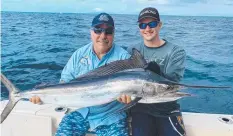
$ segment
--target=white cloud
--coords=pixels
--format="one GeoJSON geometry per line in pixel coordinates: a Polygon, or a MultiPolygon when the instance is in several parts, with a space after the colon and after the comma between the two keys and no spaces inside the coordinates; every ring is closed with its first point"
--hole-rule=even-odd
{"type": "Polygon", "coordinates": [[[167,0],[157,0],[157,3],[162,5],[163,4],[169,4],[169,1],[167,0]]]}
{"type": "Polygon", "coordinates": [[[93,10],[97,12],[103,11],[103,9],[101,8],[94,8],[93,10]]]}
{"type": "Polygon", "coordinates": [[[157,4],[162,5],[169,4],[169,0],[137,0],[138,3],[149,4],[157,4]]]}
{"type": "Polygon", "coordinates": [[[233,0],[193,0],[191,1],[196,1],[196,3],[208,4],[208,5],[212,4],[217,5],[232,5],[233,4],[233,0]]]}

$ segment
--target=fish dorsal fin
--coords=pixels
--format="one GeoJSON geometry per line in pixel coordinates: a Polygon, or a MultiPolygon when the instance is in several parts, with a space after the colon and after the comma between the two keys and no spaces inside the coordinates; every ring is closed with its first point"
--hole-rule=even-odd
{"type": "Polygon", "coordinates": [[[137,49],[133,48],[132,51],[132,57],[131,55],[130,59],[133,60],[134,68],[144,68],[141,66],[145,66],[147,63],[143,56],[137,49]]]}
{"type": "Polygon", "coordinates": [[[145,67],[145,70],[149,70],[161,76],[163,76],[163,74],[161,70],[159,65],[154,61],[149,62],[145,67]]]}
{"type": "Polygon", "coordinates": [[[137,49],[133,48],[132,51],[132,55],[129,59],[121,60],[114,61],[109,63],[105,65],[95,69],[87,73],[82,75],[74,80],[72,81],[79,80],[85,78],[90,78],[104,76],[111,75],[118,72],[125,70],[137,68],[144,68],[147,64],[145,59],[144,58],[137,49]]]}

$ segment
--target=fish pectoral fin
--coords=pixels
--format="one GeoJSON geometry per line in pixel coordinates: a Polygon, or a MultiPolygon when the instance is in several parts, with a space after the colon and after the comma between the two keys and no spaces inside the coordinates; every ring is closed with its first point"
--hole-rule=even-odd
{"type": "Polygon", "coordinates": [[[131,103],[126,104],[126,106],[121,109],[120,109],[116,112],[122,112],[132,107],[138,103],[142,98],[143,97],[137,97],[130,102],[131,103]]]}
{"type": "Polygon", "coordinates": [[[111,116],[113,114],[119,113],[124,111],[132,107],[138,103],[142,98],[143,97],[136,97],[135,99],[130,102],[131,103],[126,104],[126,106],[124,106],[124,107],[119,109],[113,113],[111,113],[107,116],[111,116]]]}

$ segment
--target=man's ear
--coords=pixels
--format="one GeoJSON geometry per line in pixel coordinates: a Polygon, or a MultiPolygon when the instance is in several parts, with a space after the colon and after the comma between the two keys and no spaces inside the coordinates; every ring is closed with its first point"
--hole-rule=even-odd
{"type": "Polygon", "coordinates": [[[158,25],[159,25],[160,28],[162,28],[163,24],[161,21],[160,21],[158,25]]]}
{"type": "Polygon", "coordinates": [[[93,34],[94,33],[93,30],[90,30],[90,35],[92,40],[93,34]]]}
{"type": "Polygon", "coordinates": [[[90,33],[92,36],[92,31],[94,31],[90,29],[90,33]]]}

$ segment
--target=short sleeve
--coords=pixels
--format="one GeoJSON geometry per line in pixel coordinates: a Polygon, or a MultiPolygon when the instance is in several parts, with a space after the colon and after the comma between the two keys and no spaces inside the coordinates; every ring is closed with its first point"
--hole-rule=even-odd
{"type": "Polygon", "coordinates": [[[75,65],[79,59],[79,55],[80,56],[77,50],[75,53],[74,51],[74,53],[68,61],[61,74],[61,77],[60,82],[68,82],[73,79],[75,78],[75,74],[74,73],[75,69],[75,65]]]}

